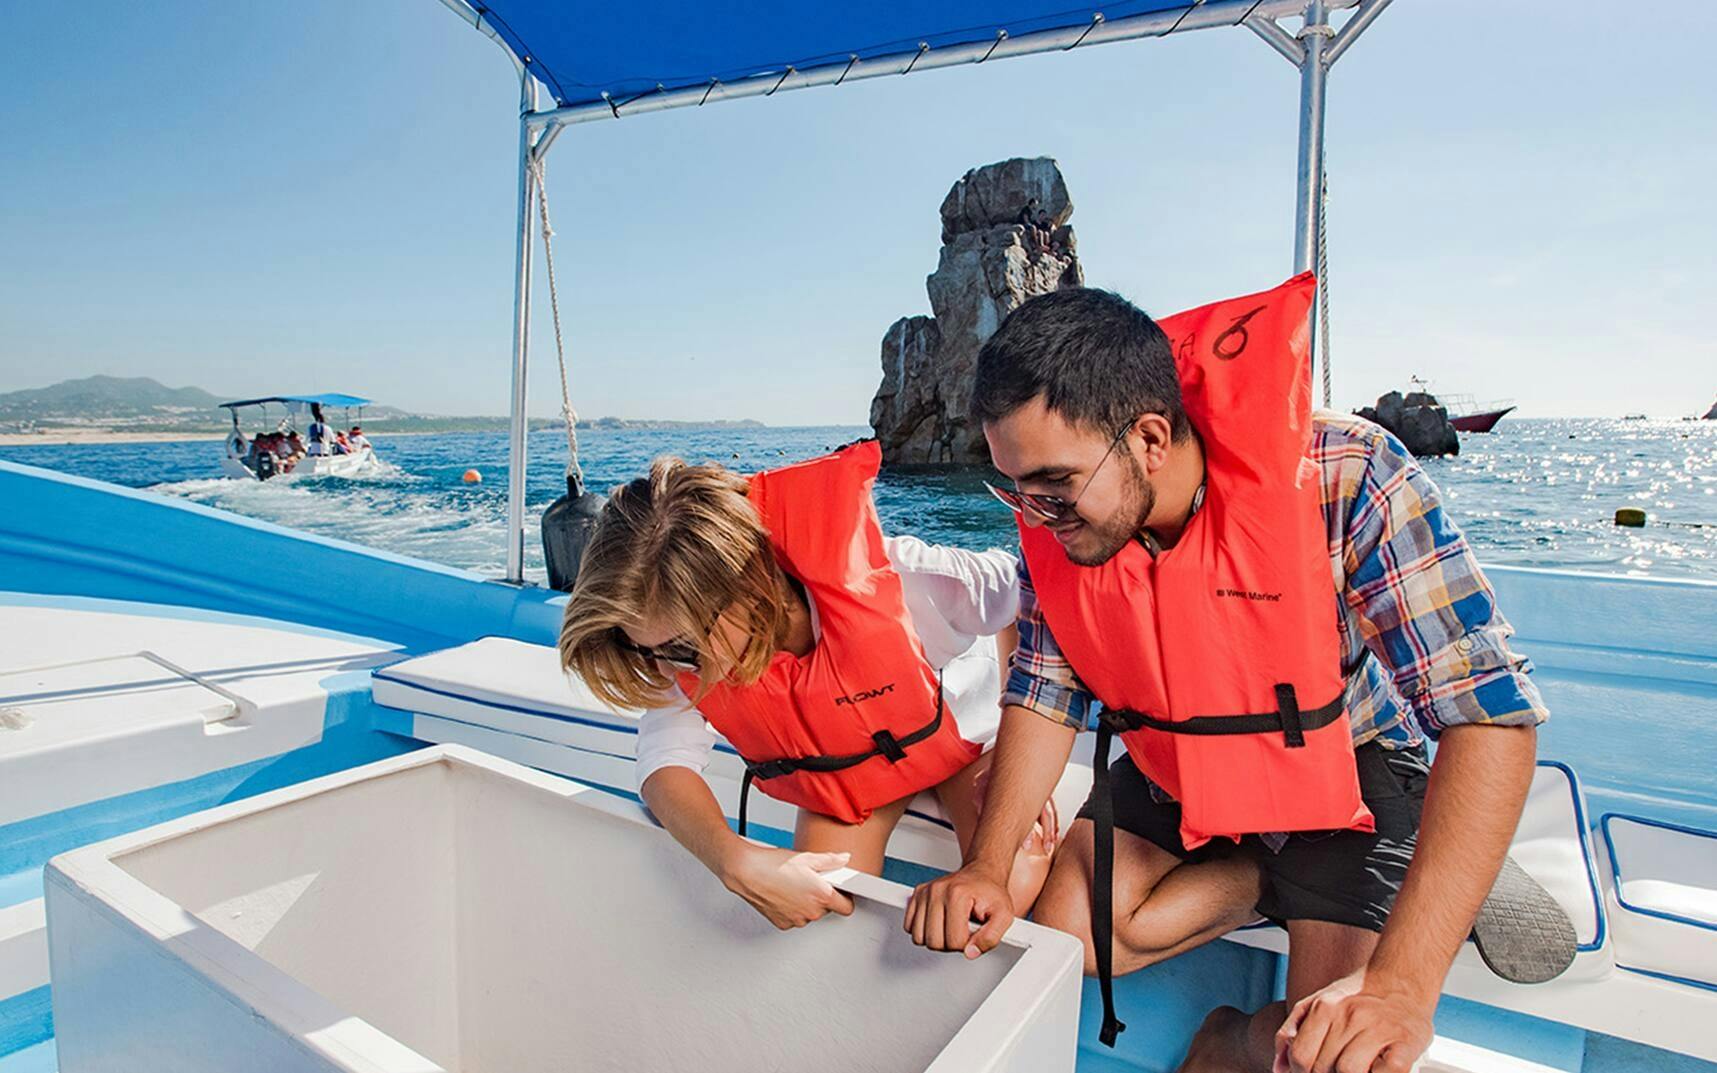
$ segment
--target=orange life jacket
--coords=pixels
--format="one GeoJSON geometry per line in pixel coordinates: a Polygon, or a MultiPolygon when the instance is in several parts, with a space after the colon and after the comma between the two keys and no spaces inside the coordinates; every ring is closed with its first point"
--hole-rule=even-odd
{"type": "Polygon", "coordinates": [[[1205,498],[1174,546],[1155,556],[1135,541],[1098,568],[1073,564],[1050,531],[1020,523],[1022,550],[1043,615],[1069,663],[1104,706],[1099,727],[1093,920],[1105,1011],[1103,1041],[1110,1044],[1123,1026],[1114,1017],[1108,979],[1112,808],[1106,793],[1108,737],[1118,732],[1139,769],[1182,807],[1181,838],[1189,850],[1211,839],[1255,833],[1374,827],[1361,798],[1344,698],[1335,595],[1316,469],[1306,456],[1311,433],[1308,314],[1317,282],[1307,273],[1267,292],[1208,305],[1159,321],[1173,348],[1186,413],[1202,442],[1206,466],[1205,498]]]}
{"type": "MultiPolygon", "coordinates": [[[[880,446],[873,440],[856,443],[823,457],[754,475],[749,482],[749,498],[762,520],[780,568],[803,585],[819,619],[820,638],[805,657],[777,651],[763,677],[752,685],[718,684],[698,701],[699,710],[747,764],[739,827],[745,830],[745,800],[754,779],[769,796],[848,823],[861,823],[876,808],[938,784],[979,757],[981,748],[964,740],[943,701],[938,673],[929,664],[905,603],[901,579],[887,557],[871,491],[881,463],[880,446]]],[[[688,673],[679,679],[686,694],[695,696],[697,677],[688,673]]]]}
{"type": "Polygon", "coordinates": [[[1056,641],[1085,685],[1095,693],[1140,770],[1182,805],[1182,837],[1189,850],[1219,835],[1369,827],[1370,817],[1360,797],[1343,697],[1335,602],[1318,481],[1307,458],[1311,414],[1306,318],[1316,281],[1304,274],[1269,292],[1205,306],[1159,322],[1174,348],[1185,410],[1202,443],[1207,467],[1204,501],[1173,547],[1154,557],[1136,541],[1098,568],[1074,565],[1048,530],[1021,524],[1021,544],[1040,606],[1056,641]]]}

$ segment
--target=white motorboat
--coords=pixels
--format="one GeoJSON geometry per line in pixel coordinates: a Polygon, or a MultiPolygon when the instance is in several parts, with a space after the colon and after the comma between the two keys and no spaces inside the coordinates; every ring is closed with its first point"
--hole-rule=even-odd
{"type": "Polygon", "coordinates": [[[317,395],[259,397],[219,404],[231,415],[231,430],[225,439],[221,467],[224,475],[233,479],[267,480],[283,476],[357,476],[375,465],[374,449],[366,440],[351,446],[336,438],[335,427],[322,418],[327,409],[340,408],[343,428],[358,428],[352,414],[361,420],[362,408],[372,401],[348,394],[330,393],[317,395]],[[259,429],[248,436],[242,426],[240,412],[254,409],[260,412],[259,429]],[[282,415],[269,426],[271,405],[281,406],[282,415]],[[327,430],[318,436],[319,425],[327,430]]]}

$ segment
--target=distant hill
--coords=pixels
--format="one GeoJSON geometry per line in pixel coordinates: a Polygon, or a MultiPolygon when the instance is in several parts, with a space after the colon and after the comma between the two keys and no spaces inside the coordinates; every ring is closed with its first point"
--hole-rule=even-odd
{"type": "Polygon", "coordinates": [[[43,420],[73,418],[85,421],[95,418],[131,418],[192,412],[208,413],[222,400],[198,387],[170,388],[148,377],[125,378],[99,375],[81,379],[64,381],[47,387],[0,393],[0,421],[43,420]]]}
{"type": "MultiPolygon", "coordinates": [[[[53,384],[47,387],[0,393],[0,432],[34,432],[49,428],[77,428],[137,432],[196,432],[219,431],[228,425],[224,413],[217,408],[226,399],[197,387],[171,388],[149,377],[118,377],[100,375],[53,384]]],[[[373,407],[365,409],[365,420],[409,419],[414,416],[392,407],[373,407]]]]}
{"type": "MultiPolygon", "coordinates": [[[[92,376],[45,387],[0,393],[0,433],[38,433],[51,428],[146,432],[218,432],[227,428],[227,419],[219,404],[228,400],[196,387],[170,388],[149,377],[92,376]]],[[[483,431],[506,429],[508,418],[491,416],[458,417],[411,413],[389,405],[366,406],[362,418],[369,433],[483,431]]],[[[754,420],[694,422],[604,417],[579,421],[579,427],[600,429],[733,428],[763,427],[754,420]]],[[[559,420],[535,418],[529,423],[533,429],[561,428],[559,420]]],[[[330,412],[330,421],[344,420],[343,411],[330,412]]],[[[280,407],[271,406],[270,420],[280,417],[280,407]]],[[[241,420],[255,419],[255,410],[241,413],[241,420]]]]}

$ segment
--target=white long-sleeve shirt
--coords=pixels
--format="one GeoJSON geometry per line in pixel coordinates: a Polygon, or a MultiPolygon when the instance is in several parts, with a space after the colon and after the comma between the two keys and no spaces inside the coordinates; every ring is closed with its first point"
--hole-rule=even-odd
{"type": "MultiPolygon", "coordinates": [[[[977,552],[931,544],[911,536],[885,537],[885,553],[901,578],[905,602],[930,664],[943,672],[943,688],[948,705],[965,739],[988,747],[994,740],[999,722],[999,694],[1004,675],[999,667],[993,636],[1014,623],[1019,597],[1015,556],[999,549],[977,552]]],[[[704,770],[718,736],[697,710],[684,703],[646,711],[640,719],[635,780],[640,788],[655,771],[674,766],[704,770]]],[[[821,636],[814,599],[810,606],[814,636],[821,636]]]]}

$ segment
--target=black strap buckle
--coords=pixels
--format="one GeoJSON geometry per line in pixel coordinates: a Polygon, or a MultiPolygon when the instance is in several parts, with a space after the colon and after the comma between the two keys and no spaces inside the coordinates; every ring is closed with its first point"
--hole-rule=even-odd
{"type": "Polygon", "coordinates": [[[1129,709],[1111,709],[1105,706],[1101,708],[1097,719],[1113,733],[1120,734],[1138,730],[1147,725],[1142,713],[1129,709]]]}
{"type": "Polygon", "coordinates": [[[747,772],[755,779],[767,780],[787,775],[795,771],[795,765],[789,760],[783,758],[755,763],[747,764],[747,772]]]}
{"type": "Polygon", "coordinates": [[[1294,686],[1287,683],[1280,683],[1275,686],[1275,692],[1285,745],[1289,748],[1299,748],[1305,745],[1305,729],[1294,686]]]}
{"type": "Polygon", "coordinates": [[[887,729],[874,732],[871,737],[876,746],[878,753],[884,757],[891,763],[898,763],[906,759],[907,755],[905,750],[896,737],[887,729]]]}

